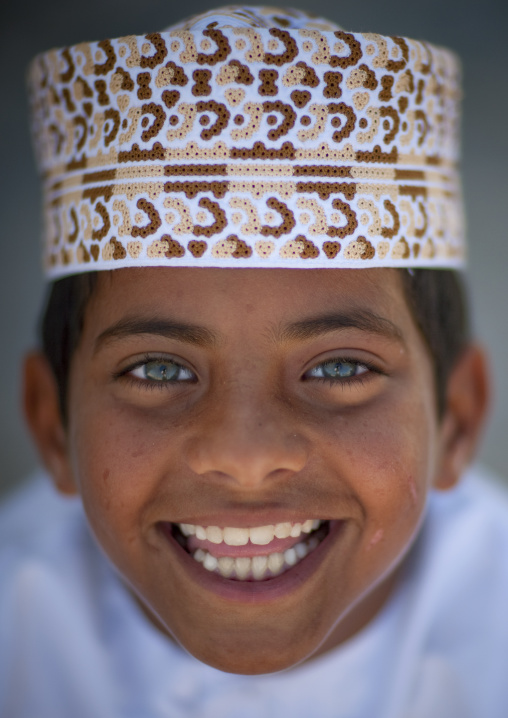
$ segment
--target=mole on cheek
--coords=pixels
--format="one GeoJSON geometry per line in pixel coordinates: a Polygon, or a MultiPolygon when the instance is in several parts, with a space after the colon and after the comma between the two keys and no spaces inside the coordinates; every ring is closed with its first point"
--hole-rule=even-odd
{"type": "Polygon", "coordinates": [[[384,530],[382,529],[378,529],[370,541],[368,545],[367,550],[369,550],[376,545],[381,541],[384,535],[384,530]]]}
{"type": "Polygon", "coordinates": [[[412,502],[415,506],[418,500],[418,492],[415,480],[413,476],[410,476],[408,480],[409,488],[412,501],[412,502]]]}
{"type": "Polygon", "coordinates": [[[105,469],[103,473],[103,481],[105,485],[108,485],[109,481],[110,471],[109,469],[105,469]]]}

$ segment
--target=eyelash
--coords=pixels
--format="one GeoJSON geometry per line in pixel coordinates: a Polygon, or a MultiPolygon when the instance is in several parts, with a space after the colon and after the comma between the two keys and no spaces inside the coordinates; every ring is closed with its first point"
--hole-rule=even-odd
{"type": "Polygon", "coordinates": [[[357,367],[365,367],[367,371],[361,374],[350,377],[339,377],[335,378],[329,377],[308,377],[307,381],[311,380],[318,382],[325,383],[334,388],[339,387],[344,388],[348,387],[351,388],[355,387],[360,388],[368,381],[372,374],[377,374],[379,375],[384,373],[374,364],[367,360],[359,360],[343,356],[338,357],[333,357],[316,365],[307,370],[306,374],[323,366],[329,364],[352,364],[357,367]]]}
{"type": "MultiPolygon", "coordinates": [[[[306,375],[326,365],[333,364],[350,364],[356,367],[363,367],[368,371],[349,377],[315,377],[305,376],[303,380],[324,383],[334,388],[340,387],[344,389],[347,387],[351,388],[355,387],[360,388],[369,380],[370,375],[384,373],[376,366],[367,360],[360,361],[349,357],[333,357],[317,364],[307,370],[306,375]]],[[[192,372],[182,364],[166,357],[147,355],[121,371],[114,374],[114,378],[129,382],[133,386],[139,389],[164,391],[170,386],[193,383],[191,379],[159,381],[144,379],[139,377],[129,376],[134,370],[148,364],[158,363],[172,365],[187,371],[192,372]]]]}
{"type": "Polygon", "coordinates": [[[193,383],[193,380],[178,380],[158,381],[139,378],[130,375],[135,369],[140,368],[147,364],[155,364],[157,363],[171,365],[193,373],[193,372],[182,364],[170,358],[161,356],[145,355],[144,357],[113,375],[115,380],[121,380],[127,382],[136,388],[141,388],[145,390],[156,390],[163,391],[167,389],[169,385],[173,386],[183,384],[193,383]]]}

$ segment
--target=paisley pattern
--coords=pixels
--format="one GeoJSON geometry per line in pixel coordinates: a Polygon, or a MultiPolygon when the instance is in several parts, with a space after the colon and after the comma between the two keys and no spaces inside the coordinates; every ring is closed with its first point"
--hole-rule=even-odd
{"type": "Polygon", "coordinates": [[[345,32],[327,21],[308,17],[304,13],[273,8],[230,8],[210,12],[162,32],[82,44],[39,55],[30,66],[30,86],[35,144],[44,185],[45,265],[49,277],[116,267],[155,265],[273,267],[461,266],[465,259],[460,186],[458,176],[459,66],[449,51],[405,38],[345,32]]]}

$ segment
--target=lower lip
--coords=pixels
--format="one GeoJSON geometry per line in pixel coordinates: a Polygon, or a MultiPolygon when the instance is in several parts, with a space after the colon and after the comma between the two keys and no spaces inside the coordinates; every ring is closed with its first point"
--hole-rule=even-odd
{"type": "Polygon", "coordinates": [[[202,567],[174,538],[169,524],[160,524],[161,532],[173,550],[179,563],[194,582],[201,588],[212,592],[227,601],[253,604],[264,603],[277,600],[297,590],[317,571],[341,534],[345,521],[330,521],[329,532],[316,548],[297,564],[278,576],[261,581],[244,581],[227,579],[202,567]]]}

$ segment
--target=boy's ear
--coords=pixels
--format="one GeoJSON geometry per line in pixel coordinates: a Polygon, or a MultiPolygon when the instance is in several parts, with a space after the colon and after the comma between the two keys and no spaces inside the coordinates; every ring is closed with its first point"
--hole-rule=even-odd
{"type": "Polygon", "coordinates": [[[445,410],[440,424],[441,456],[434,485],[436,489],[446,490],[456,485],[465,469],[473,458],[484,423],[489,401],[489,387],[487,361],[483,351],[477,346],[471,345],[463,353],[452,370],[447,386],[445,410]]]}
{"type": "Polygon", "coordinates": [[[32,352],[25,358],[23,380],[23,402],[25,417],[43,463],[52,477],[56,487],[60,492],[70,495],[77,493],[72,477],[67,452],[67,437],[60,410],[59,397],[57,383],[52,370],[45,356],[39,352],[32,352]]]}

